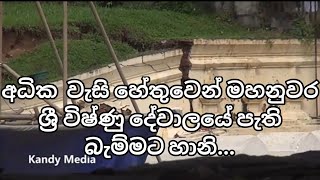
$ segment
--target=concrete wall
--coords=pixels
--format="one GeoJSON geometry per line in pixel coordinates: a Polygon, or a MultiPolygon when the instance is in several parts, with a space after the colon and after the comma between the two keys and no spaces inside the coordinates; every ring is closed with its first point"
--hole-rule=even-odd
{"type": "MultiPolygon", "coordinates": [[[[301,80],[305,85],[311,83],[316,79],[315,75],[314,54],[314,48],[313,44],[302,44],[297,40],[280,40],[262,41],[240,40],[196,40],[192,52],[192,56],[191,60],[193,67],[190,77],[199,79],[202,83],[212,81],[213,76],[221,76],[224,78],[223,89],[225,89],[225,81],[229,79],[240,79],[244,82],[249,83],[260,83],[265,84],[278,82],[283,84],[286,80],[295,78],[301,80]]],[[[282,108],[284,119],[310,119],[305,115],[315,116],[315,100],[300,99],[295,101],[288,101],[282,108]]],[[[248,109],[257,113],[261,113],[262,100],[250,103],[248,109]]],[[[231,102],[224,94],[224,100],[217,104],[216,108],[220,111],[224,109],[224,104],[231,102]]],[[[236,111],[241,111],[242,104],[238,101],[232,103],[236,105],[236,111]]],[[[204,109],[199,99],[198,111],[200,111],[204,109]]]]}
{"type": "MultiPolygon", "coordinates": [[[[271,40],[267,41],[259,40],[203,40],[194,40],[194,44],[191,55],[192,68],[190,72],[190,78],[196,79],[202,83],[213,83],[214,76],[222,76],[224,80],[222,84],[223,92],[225,93],[225,85],[226,80],[236,78],[248,83],[260,83],[265,84],[278,82],[283,83],[289,79],[295,78],[299,79],[305,84],[311,83],[315,80],[314,51],[313,44],[305,44],[301,43],[297,40],[271,40]]],[[[178,68],[182,54],[181,50],[175,50],[156,54],[138,57],[121,62],[122,68],[129,83],[141,84],[141,76],[146,75],[150,76],[152,83],[164,83],[169,85],[180,84],[181,73],[178,68]]],[[[302,121],[310,120],[310,116],[315,116],[315,100],[298,99],[300,100],[288,101],[286,105],[281,107],[283,118],[290,123],[298,119],[302,121]]],[[[112,63],[111,65],[86,73],[75,76],[69,79],[81,79],[87,87],[91,86],[94,79],[101,77],[107,79],[112,90],[116,85],[123,84],[115,67],[112,63]]],[[[242,103],[239,101],[232,101],[223,94],[223,98],[217,101],[197,99],[193,102],[195,110],[201,113],[209,112],[214,113],[223,113],[225,104],[234,104],[235,108],[234,112],[242,111],[242,103]]],[[[166,107],[182,109],[183,113],[189,112],[189,102],[187,99],[171,100],[169,104],[165,104],[161,105],[158,101],[150,98],[143,100],[137,100],[138,104],[142,112],[149,112],[149,105],[154,103],[166,107]]],[[[19,101],[11,106],[23,106],[27,109],[33,106],[41,106],[46,105],[40,100],[24,100],[23,102],[19,101]]],[[[264,101],[249,101],[248,110],[260,114],[264,101]]],[[[111,97],[108,101],[109,104],[114,106],[132,105],[129,99],[121,101],[111,97]]],[[[62,107],[62,93],[59,92],[59,97],[56,101],[57,105],[62,107]]],[[[62,83],[61,81],[53,83],[57,85],[62,92],[62,83]]],[[[10,112],[10,107],[6,109],[10,112]]]]}
{"type": "MultiPolygon", "coordinates": [[[[268,41],[258,40],[194,40],[194,44],[191,55],[192,68],[188,77],[199,80],[202,84],[214,82],[214,76],[222,76],[224,80],[222,86],[224,94],[220,100],[205,100],[201,98],[194,100],[193,104],[196,111],[200,113],[210,112],[213,113],[223,113],[225,104],[234,104],[235,108],[234,112],[242,111],[242,104],[240,100],[232,101],[225,95],[226,80],[231,79],[240,79],[246,83],[260,83],[265,84],[278,82],[284,84],[286,80],[295,78],[301,80],[305,85],[315,81],[314,48],[313,44],[307,44],[301,43],[297,40],[272,40],[268,41]]],[[[165,83],[169,85],[180,84],[181,73],[178,69],[181,57],[181,51],[178,50],[165,53],[140,57],[123,62],[123,68],[129,83],[141,83],[141,75],[149,75],[153,83],[165,83]]],[[[301,99],[297,100],[287,100],[287,104],[281,107],[283,118],[289,123],[297,120],[306,121],[316,114],[316,100],[301,99]]],[[[149,104],[154,103],[160,106],[169,107],[173,108],[177,107],[182,109],[184,113],[189,112],[189,103],[187,99],[175,100],[171,100],[169,104],[160,104],[157,100],[149,99],[137,101],[140,107],[143,112],[148,112],[149,104]]],[[[114,85],[121,84],[118,73],[114,70],[109,72],[103,71],[101,75],[96,75],[92,78],[85,78],[89,85],[94,78],[98,77],[108,78],[109,82],[114,85]]],[[[258,114],[262,112],[262,107],[266,100],[248,101],[248,110],[258,114]]],[[[116,106],[120,103],[122,105],[126,104],[131,105],[130,101],[126,100],[121,102],[112,100],[112,104],[116,106]]]]}
{"type": "MultiPolygon", "coordinates": [[[[286,80],[295,78],[301,80],[305,85],[314,81],[315,77],[314,54],[313,55],[314,48],[312,44],[302,44],[297,40],[276,40],[268,41],[234,40],[195,40],[191,55],[192,69],[190,73],[190,77],[198,80],[202,83],[213,83],[214,76],[222,76],[224,80],[222,87],[224,91],[226,86],[225,81],[229,79],[240,79],[247,83],[260,83],[264,84],[280,82],[284,84],[286,80]]],[[[149,74],[152,81],[160,83],[166,83],[169,85],[180,84],[181,73],[178,69],[181,56],[178,52],[175,56],[167,57],[163,59],[158,54],[152,57],[160,57],[159,61],[155,59],[148,61],[148,66],[152,65],[149,74]]],[[[311,116],[315,116],[316,111],[315,107],[316,100],[302,99],[296,100],[288,100],[285,106],[281,106],[282,114],[285,121],[289,123],[296,120],[309,121],[311,116]]],[[[194,100],[194,107],[197,112],[202,113],[208,112],[215,113],[223,113],[225,104],[234,104],[235,108],[234,113],[242,111],[242,104],[240,100],[232,101],[224,94],[222,99],[214,101],[199,99],[194,100]]],[[[149,99],[137,101],[142,111],[146,112],[150,103],[154,103],[160,106],[168,106],[172,108],[178,107],[182,109],[184,113],[189,111],[189,103],[187,99],[175,100],[171,100],[169,104],[162,105],[156,100],[149,99]]],[[[144,75],[145,75],[146,67],[141,68],[131,67],[125,71],[130,82],[140,83],[140,76],[144,75]],[[129,75],[133,72],[136,73],[140,72],[140,75],[134,77],[129,75]]],[[[262,107],[266,100],[248,101],[248,110],[258,114],[262,112],[262,107]]],[[[126,100],[123,104],[130,104],[130,100],[126,100]]],[[[114,76],[102,75],[105,77],[115,78],[114,76]]],[[[285,123],[283,125],[291,125],[285,123]]]]}

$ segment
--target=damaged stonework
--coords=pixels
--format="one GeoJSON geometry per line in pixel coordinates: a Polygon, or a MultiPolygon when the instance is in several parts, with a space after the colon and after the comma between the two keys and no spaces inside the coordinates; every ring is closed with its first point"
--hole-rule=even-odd
{"type": "MultiPolygon", "coordinates": [[[[185,85],[184,82],[189,79],[189,72],[192,66],[192,64],[190,60],[191,49],[193,44],[193,41],[182,41],[181,40],[180,45],[182,49],[183,53],[180,63],[179,69],[182,73],[181,84],[183,88],[183,90],[185,89],[185,85]]],[[[190,112],[194,112],[192,101],[192,99],[189,99],[190,107],[190,112]]]]}
{"type": "MultiPolygon", "coordinates": [[[[99,116],[103,113],[107,113],[108,112],[113,108],[115,108],[116,112],[116,113],[120,113],[124,115],[124,116],[128,116],[132,114],[132,110],[129,108],[127,107],[130,105],[114,106],[113,106],[109,104],[103,103],[99,103],[99,108],[97,112],[98,117],[99,116]]],[[[79,100],[77,103],[81,110],[81,112],[90,112],[91,110],[91,109],[90,105],[85,103],[83,100],[79,100]]]]}
{"type": "MultiPolygon", "coordinates": [[[[193,41],[180,41],[180,47],[182,48],[183,54],[180,63],[179,69],[182,73],[181,84],[183,88],[183,91],[186,87],[185,86],[185,81],[189,79],[190,79],[189,74],[190,71],[192,67],[192,62],[191,64],[190,58],[191,50],[193,45],[193,41]]],[[[191,99],[187,99],[189,100],[190,110],[189,112],[194,112],[193,104],[193,100],[191,99]]],[[[205,131],[209,131],[209,133],[212,129],[211,128],[207,128],[201,127],[200,130],[205,131]]],[[[177,134],[173,137],[182,137],[177,134]]]]}

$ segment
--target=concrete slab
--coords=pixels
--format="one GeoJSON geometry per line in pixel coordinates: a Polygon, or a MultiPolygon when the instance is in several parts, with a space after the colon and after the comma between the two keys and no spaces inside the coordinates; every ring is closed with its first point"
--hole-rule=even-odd
{"type": "Polygon", "coordinates": [[[314,133],[310,133],[302,139],[300,141],[298,145],[297,153],[298,152],[304,152],[311,151],[320,150],[320,137],[314,134],[314,133]]]}
{"type": "MultiPolygon", "coordinates": [[[[217,143],[218,149],[223,150],[235,150],[236,154],[241,154],[257,156],[269,155],[276,156],[287,156],[301,152],[304,152],[312,150],[320,150],[320,131],[314,131],[312,132],[289,132],[267,133],[261,133],[258,135],[249,135],[227,136],[217,136],[217,143]]],[[[168,143],[169,139],[166,139],[166,145],[165,152],[161,155],[162,161],[171,161],[189,159],[193,158],[200,157],[200,155],[192,156],[173,156],[168,153],[168,143]]],[[[187,138],[176,138],[177,141],[182,140],[192,141],[196,142],[200,140],[204,134],[202,133],[197,133],[192,136],[187,138]]],[[[157,163],[156,158],[149,156],[146,162],[152,164],[157,163]]],[[[211,156],[214,157],[219,157],[217,156],[211,156]]]]}
{"type": "Polygon", "coordinates": [[[269,151],[274,152],[274,151],[277,152],[281,151],[286,152],[295,152],[298,148],[298,144],[302,139],[308,135],[308,132],[276,132],[272,133],[259,133],[257,137],[262,140],[263,143],[265,144],[269,151]]]}

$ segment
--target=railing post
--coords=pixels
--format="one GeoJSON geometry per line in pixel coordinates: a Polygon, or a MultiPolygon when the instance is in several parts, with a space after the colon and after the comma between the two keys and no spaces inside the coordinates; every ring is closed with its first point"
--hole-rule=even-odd
{"type": "Polygon", "coordinates": [[[63,1],[63,10],[64,14],[63,23],[63,106],[65,107],[67,104],[67,97],[66,93],[67,89],[67,85],[66,82],[68,78],[68,55],[68,42],[67,38],[68,30],[67,32],[68,25],[67,20],[68,22],[68,16],[67,1],[63,1]]]}
{"type": "MultiPolygon", "coordinates": [[[[21,76],[6,64],[1,64],[2,67],[13,76],[17,79],[21,77],[21,76]]],[[[47,99],[43,99],[44,103],[45,102],[52,107],[56,109],[56,110],[60,115],[64,115],[64,111],[62,110],[54,104],[48,100],[47,99]]]]}
{"type": "MultiPolygon", "coordinates": [[[[3,55],[2,53],[3,51],[3,3],[4,2],[0,1],[0,64],[4,63],[3,62],[3,57],[2,59],[3,55]]],[[[3,84],[3,78],[2,74],[3,70],[1,66],[0,71],[0,90],[2,90],[3,84]]],[[[0,116],[2,112],[2,101],[3,99],[1,95],[0,98],[0,116]]]]}
{"type": "MultiPolygon", "coordinates": [[[[97,22],[104,39],[105,43],[106,43],[109,50],[111,52],[112,58],[114,62],[118,72],[121,78],[124,85],[128,85],[128,83],[121,68],[117,57],[111,43],[107,34],[102,23],[95,6],[93,2],[91,1],[89,2],[90,6],[90,7],[97,22]]],[[[140,111],[136,102],[134,99],[130,98],[132,104],[136,112],[136,113],[140,113],[140,111]]],[[[161,162],[161,160],[160,156],[156,156],[158,162],[161,162]]]]}
{"type": "Polygon", "coordinates": [[[56,46],[51,32],[49,27],[44,13],[40,3],[39,1],[36,1],[37,9],[41,19],[45,27],[45,29],[47,33],[48,37],[50,41],[50,43],[54,51],[54,53],[59,64],[60,68],[59,68],[61,73],[63,74],[63,64],[58,51],[56,46]]]}

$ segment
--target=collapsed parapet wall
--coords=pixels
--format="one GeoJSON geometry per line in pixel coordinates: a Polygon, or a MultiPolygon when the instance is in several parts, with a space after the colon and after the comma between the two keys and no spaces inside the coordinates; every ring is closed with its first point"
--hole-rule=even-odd
{"type": "MultiPolygon", "coordinates": [[[[283,84],[285,80],[295,78],[299,79],[305,84],[315,81],[314,50],[313,43],[307,44],[301,43],[297,40],[200,40],[193,40],[190,60],[192,64],[189,74],[189,78],[196,79],[203,83],[214,83],[214,76],[221,76],[225,79],[221,86],[225,90],[225,81],[234,78],[240,79],[246,83],[260,83],[265,84],[278,82],[283,84]]],[[[179,69],[182,54],[182,50],[174,50],[155,54],[142,56],[121,62],[121,66],[129,83],[133,83],[137,84],[141,83],[141,76],[146,75],[150,76],[152,83],[163,83],[170,85],[181,84],[182,73],[179,69]]],[[[315,100],[298,99],[300,100],[288,101],[286,105],[281,108],[283,111],[283,117],[288,123],[283,124],[293,124],[299,119],[303,121],[309,121],[311,116],[315,116],[315,100]]],[[[99,78],[107,78],[112,91],[116,85],[122,84],[120,77],[114,65],[111,64],[106,67],[72,77],[70,79],[81,79],[87,87],[90,87],[94,79],[99,78]]],[[[234,112],[242,111],[242,101],[230,101],[223,93],[223,97],[219,100],[207,100],[200,98],[193,101],[193,105],[194,111],[201,113],[209,112],[214,113],[223,113],[225,104],[234,104],[235,108],[234,112]]],[[[168,104],[162,105],[156,100],[148,98],[144,100],[138,100],[137,102],[142,112],[149,112],[149,104],[156,104],[173,108],[179,108],[184,113],[191,111],[188,99],[172,100],[168,104]]],[[[248,102],[248,110],[260,114],[264,102],[258,100],[248,102]]],[[[31,108],[36,105],[43,106],[42,101],[32,100],[25,100],[21,101],[17,101],[18,106],[26,106],[26,109],[31,108]]],[[[111,96],[108,102],[114,106],[132,105],[129,100],[120,101],[115,99],[111,96]]],[[[62,92],[56,102],[57,105],[62,107],[62,92]]],[[[62,89],[62,81],[53,83],[62,89]]],[[[7,106],[4,109],[10,110],[7,106]]]]}

